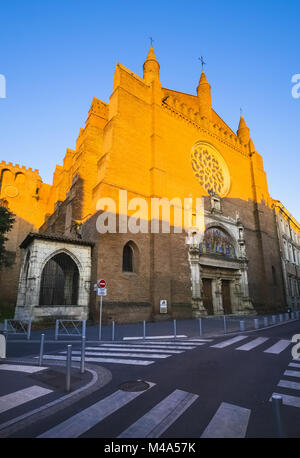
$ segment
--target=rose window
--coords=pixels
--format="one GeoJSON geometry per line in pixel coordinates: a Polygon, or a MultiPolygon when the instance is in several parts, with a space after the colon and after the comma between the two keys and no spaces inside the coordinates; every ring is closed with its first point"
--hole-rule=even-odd
{"type": "Polygon", "coordinates": [[[214,191],[216,193],[220,196],[224,196],[229,190],[230,179],[228,170],[225,161],[217,151],[209,145],[199,144],[192,149],[192,165],[195,175],[201,186],[208,192],[214,191]]]}

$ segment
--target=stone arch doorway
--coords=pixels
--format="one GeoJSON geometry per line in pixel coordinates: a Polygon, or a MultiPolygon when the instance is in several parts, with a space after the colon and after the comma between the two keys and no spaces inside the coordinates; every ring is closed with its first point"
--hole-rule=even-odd
{"type": "Polygon", "coordinates": [[[78,300],[79,274],[78,267],[71,257],[64,253],[59,253],[48,260],[43,269],[41,279],[39,305],[77,305],[78,300]]]}

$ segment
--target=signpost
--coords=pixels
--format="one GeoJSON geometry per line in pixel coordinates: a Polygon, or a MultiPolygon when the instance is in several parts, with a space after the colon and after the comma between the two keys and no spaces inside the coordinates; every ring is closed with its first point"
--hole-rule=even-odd
{"type": "Polygon", "coordinates": [[[94,289],[97,293],[97,296],[100,296],[100,301],[99,320],[99,341],[101,341],[102,335],[102,297],[107,295],[106,282],[104,279],[100,279],[94,287],[94,289]]]}

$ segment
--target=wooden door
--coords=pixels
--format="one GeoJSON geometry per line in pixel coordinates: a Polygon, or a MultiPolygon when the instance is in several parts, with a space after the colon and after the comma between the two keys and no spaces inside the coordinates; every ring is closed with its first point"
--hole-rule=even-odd
{"type": "Polygon", "coordinates": [[[214,313],[213,307],[212,292],[212,280],[210,279],[205,279],[205,278],[202,280],[203,284],[203,304],[206,310],[208,315],[213,315],[214,313]]]}
{"type": "Polygon", "coordinates": [[[231,314],[232,312],[231,304],[230,285],[230,281],[228,280],[222,280],[222,297],[224,314],[231,314]]]}

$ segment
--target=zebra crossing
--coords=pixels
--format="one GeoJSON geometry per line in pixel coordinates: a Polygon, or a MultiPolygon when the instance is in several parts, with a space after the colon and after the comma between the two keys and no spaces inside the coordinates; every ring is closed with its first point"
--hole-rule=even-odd
{"type": "MultiPolygon", "coordinates": [[[[238,335],[233,337],[227,336],[215,343],[214,342],[217,338],[197,338],[181,340],[179,339],[173,340],[128,340],[116,342],[88,343],[85,349],[85,361],[93,363],[102,363],[141,366],[149,366],[160,360],[165,360],[169,358],[200,347],[209,347],[214,349],[223,350],[227,348],[247,352],[254,350],[262,351],[265,354],[278,355],[285,351],[292,344],[291,340],[283,339],[279,339],[274,343],[274,338],[266,337],[255,337],[248,335],[238,335]]],[[[62,361],[66,360],[66,351],[57,351],[50,354],[43,355],[43,360],[58,360],[62,361]]],[[[78,347],[72,351],[72,360],[78,363],[81,359],[81,349],[78,347]]]]}
{"type": "MultiPolygon", "coordinates": [[[[214,339],[194,339],[190,341],[175,340],[161,341],[162,340],[152,341],[149,340],[145,342],[141,340],[130,343],[128,341],[122,342],[117,342],[92,344],[88,344],[85,349],[85,362],[106,363],[141,366],[148,366],[154,363],[158,360],[164,360],[173,356],[178,355],[201,346],[211,343],[214,339]]],[[[43,360],[60,360],[64,361],[66,358],[66,351],[60,351],[53,354],[47,354],[43,355],[43,360]]],[[[72,351],[72,361],[81,361],[81,351],[79,348],[72,351]]]]}
{"type": "MultiPolygon", "coordinates": [[[[119,414],[119,410],[129,406],[133,402],[155,387],[155,383],[147,382],[149,386],[145,391],[129,392],[118,390],[83,410],[67,418],[62,422],[43,432],[36,437],[41,438],[73,438],[84,437],[89,430],[96,427],[101,429],[101,423],[110,416],[119,414]]],[[[123,438],[158,438],[165,434],[168,430],[184,413],[189,413],[190,406],[196,406],[199,399],[199,395],[181,390],[175,389],[138,418],[134,423],[130,424],[123,430],[115,433],[112,437],[123,438]]],[[[217,410],[210,419],[207,419],[208,423],[204,431],[199,428],[198,437],[216,437],[241,438],[246,436],[251,410],[236,405],[222,402],[217,410]]],[[[199,407],[199,415],[201,415],[201,411],[199,407]]],[[[113,422],[118,425],[117,421],[113,422]]]]}
{"type": "Polygon", "coordinates": [[[283,377],[276,386],[280,388],[275,392],[271,395],[270,401],[272,401],[272,395],[278,395],[282,397],[282,401],[284,405],[300,408],[300,359],[292,359],[294,360],[287,365],[293,369],[291,370],[288,369],[284,371],[283,377]],[[279,389],[283,387],[283,390],[279,389]],[[289,393],[287,395],[286,391],[289,393]]]}
{"type": "Polygon", "coordinates": [[[231,338],[227,338],[209,347],[217,349],[222,349],[234,346],[234,349],[238,351],[251,351],[257,349],[267,354],[279,355],[285,350],[292,345],[292,341],[285,339],[280,339],[274,343],[270,342],[273,338],[265,337],[257,337],[253,338],[248,335],[241,335],[231,338]],[[246,338],[248,341],[237,347],[233,345],[240,343],[241,341],[245,342],[246,338]],[[263,345],[263,348],[268,341],[269,346],[265,349],[258,348],[263,345]]]}
{"type": "MultiPolygon", "coordinates": [[[[17,407],[24,406],[25,408],[30,407],[32,401],[45,399],[46,396],[53,393],[53,390],[37,385],[31,385],[15,391],[5,394],[0,397],[0,415],[8,413],[17,407]]],[[[41,367],[36,366],[17,364],[0,364],[0,374],[2,372],[23,373],[24,375],[28,375],[37,373],[42,372],[48,369],[48,367],[40,366],[41,367]]]]}

